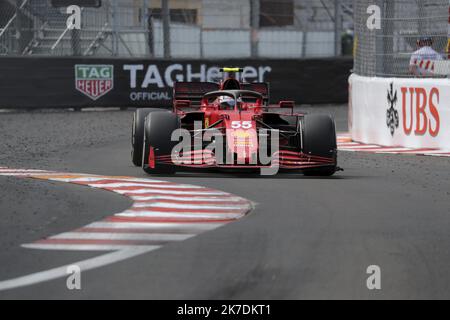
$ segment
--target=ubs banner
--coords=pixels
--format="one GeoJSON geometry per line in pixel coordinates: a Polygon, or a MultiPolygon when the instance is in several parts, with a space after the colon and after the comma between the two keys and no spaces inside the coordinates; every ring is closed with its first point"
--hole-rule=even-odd
{"type": "Polygon", "coordinates": [[[351,98],[349,112],[349,127],[352,137],[355,141],[386,146],[398,146],[414,148],[437,148],[450,151],[450,79],[442,79],[371,78],[352,75],[349,80],[351,88],[351,98]]]}
{"type": "Polygon", "coordinates": [[[262,60],[144,60],[122,59],[72,58],[48,58],[26,57],[13,58],[3,57],[0,61],[0,108],[33,107],[37,108],[52,107],[105,107],[170,106],[174,81],[217,81],[221,78],[219,68],[225,66],[236,66],[245,68],[243,76],[247,82],[269,81],[271,88],[271,103],[276,103],[280,100],[294,100],[299,104],[330,103],[344,103],[348,100],[347,80],[354,62],[350,59],[262,60]]]}

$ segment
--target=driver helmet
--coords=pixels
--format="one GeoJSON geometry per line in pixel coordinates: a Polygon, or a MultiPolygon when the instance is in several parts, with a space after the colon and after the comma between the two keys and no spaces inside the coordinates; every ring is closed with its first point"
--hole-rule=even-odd
{"type": "Polygon", "coordinates": [[[220,96],[218,100],[218,101],[220,105],[221,109],[230,110],[235,108],[236,102],[234,98],[227,96],[220,96]]]}

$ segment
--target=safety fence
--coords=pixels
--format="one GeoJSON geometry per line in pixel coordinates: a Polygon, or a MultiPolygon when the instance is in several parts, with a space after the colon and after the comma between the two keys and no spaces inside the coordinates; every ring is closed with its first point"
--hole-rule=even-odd
{"type": "Polygon", "coordinates": [[[436,148],[450,151],[450,60],[450,0],[426,0],[422,1],[402,0],[359,0],[354,2],[355,41],[354,64],[354,72],[349,81],[349,128],[353,140],[364,143],[391,147],[394,152],[396,147],[428,150],[436,148]]]}
{"type": "Polygon", "coordinates": [[[411,55],[418,49],[417,42],[419,38],[431,38],[433,43],[431,47],[445,58],[449,55],[450,43],[450,0],[355,0],[353,5],[354,15],[355,43],[355,73],[362,76],[397,77],[411,77],[409,67],[411,55]]]}

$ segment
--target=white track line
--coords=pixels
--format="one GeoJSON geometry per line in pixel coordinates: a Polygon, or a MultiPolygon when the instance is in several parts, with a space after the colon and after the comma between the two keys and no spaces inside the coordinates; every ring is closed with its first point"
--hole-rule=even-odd
{"type": "Polygon", "coordinates": [[[0,282],[0,291],[10,289],[31,285],[68,276],[67,271],[69,266],[76,265],[84,272],[92,269],[97,268],[135,257],[159,248],[159,246],[144,246],[142,247],[134,247],[109,253],[96,257],[55,268],[45,271],[35,273],[25,276],[3,281],[0,282]]]}
{"type": "Polygon", "coordinates": [[[110,176],[112,177],[102,177],[102,180],[108,180],[127,182],[137,183],[141,182],[146,183],[165,184],[176,184],[176,183],[160,180],[147,178],[143,178],[125,177],[116,177],[110,176]]]}
{"type": "Polygon", "coordinates": [[[82,178],[51,178],[48,180],[55,181],[63,182],[78,183],[76,182],[85,183],[93,182],[97,181],[108,180],[110,179],[99,177],[88,177],[84,178],[84,177],[82,178]]]}
{"type": "Polygon", "coordinates": [[[207,209],[228,210],[226,209],[235,210],[237,209],[242,210],[249,209],[249,205],[238,205],[240,204],[232,205],[218,205],[192,204],[186,204],[184,203],[180,204],[160,202],[142,202],[133,204],[132,208],[145,208],[158,207],[162,208],[181,209],[207,209]]]}
{"type": "Polygon", "coordinates": [[[447,153],[425,153],[424,155],[428,156],[439,157],[450,157],[450,153],[446,152],[447,153]]]}
{"type": "Polygon", "coordinates": [[[182,223],[172,223],[166,222],[162,223],[152,222],[94,222],[84,227],[84,228],[115,229],[139,229],[151,231],[155,231],[174,230],[198,232],[207,231],[215,229],[223,225],[222,223],[188,223],[190,222],[182,223]]]}
{"type": "Polygon", "coordinates": [[[450,151],[440,150],[433,150],[431,151],[424,151],[425,154],[434,155],[450,155],[450,151]]]}
{"type": "Polygon", "coordinates": [[[133,187],[145,187],[149,188],[156,187],[154,188],[175,189],[173,188],[179,189],[181,188],[197,190],[206,189],[206,188],[199,186],[186,185],[182,184],[178,185],[177,184],[173,185],[158,184],[156,183],[152,184],[136,183],[108,183],[106,184],[89,184],[89,186],[97,188],[112,188],[133,187]]]}
{"type": "Polygon", "coordinates": [[[129,217],[140,218],[144,217],[157,218],[181,218],[205,220],[211,220],[216,219],[214,220],[231,219],[236,219],[244,215],[241,213],[213,213],[197,212],[199,213],[183,212],[172,213],[166,212],[144,211],[141,212],[128,210],[118,214],[114,216],[125,217],[129,217]]]}
{"type": "Polygon", "coordinates": [[[141,233],[106,233],[84,232],[66,232],[51,237],[48,239],[75,239],[98,240],[130,240],[153,241],[183,241],[196,235],[194,234],[159,234],[155,233],[151,234],[141,233]]]}
{"type": "Polygon", "coordinates": [[[23,177],[27,177],[32,176],[30,175],[36,176],[36,174],[24,173],[12,173],[4,172],[0,172],[0,176],[6,176],[23,177]]]}
{"type": "Polygon", "coordinates": [[[172,200],[189,201],[193,201],[216,202],[225,202],[223,201],[232,202],[242,202],[243,200],[244,199],[234,196],[229,195],[231,196],[213,197],[215,196],[203,197],[199,196],[188,198],[182,198],[175,196],[158,195],[156,196],[143,196],[139,195],[141,196],[128,196],[133,200],[137,201],[158,200],[172,200]]]}
{"type": "Polygon", "coordinates": [[[0,172],[17,173],[40,173],[49,172],[44,170],[30,169],[16,169],[2,168],[1,170],[0,168],[0,172]]]}
{"type": "Polygon", "coordinates": [[[163,190],[159,190],[148,188],[149,189],[143,188],[139,190],[122,190],[114,189],[111,191],[121,194],[138,195],[148,193],[154,193],[168,195],[196,195],[205,196],[212,195],[210,196],[219,195],[226,195],[228,194],[223,192],[217,191],[201,191],[199,190],[195,192],[191,191],[185,191],[163,190]]]}
{"type": "MultiPolygon", "coordinates": [[[[210,196],[196,195],[188,194],[192,197],[183,197],[183,198],[172,195],[166,195],[162,194],[158,195],[144,196],[142,194],[136,195],[130,195],[128,192],[127,195],[128,197],[135,201],[144,201],[157,199],[166,200],[194,201],[217,202],[223,201],[238,202],[243,201],[243,199],[235,196],[229,195],[216,195],[210,196]]],[[[150,191],[149,194],[153,194],[150,191]]]]}
{"type": "Polygon", "coordinates": [[[154,246],[145,245],[145,246],[130,245],[104,244],[64,244],[48,243],[42,242],[44,243],[35,243],[25,244],[21,246],[24,248],[31,249],[48,250],[71,251],[114,251],[132,249],[138,247],[144,247],[148,248],[152,247],[154,251],[162,247],[162,245],[154,246]]]}

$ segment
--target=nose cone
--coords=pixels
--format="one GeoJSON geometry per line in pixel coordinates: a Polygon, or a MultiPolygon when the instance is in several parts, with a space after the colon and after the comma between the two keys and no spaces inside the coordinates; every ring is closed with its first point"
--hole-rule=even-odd
{"type": "Polygon", "coordinates": [[[258,141],[256,127],[256,122],[251,119],[251,116],[249,119],[245,119],[247,117],[239,117],[245,120],[234,120],[230,119],[230,124],[227,128],[227,142],[228,152],[235,155],[238,164],[243,164],[248,163],[257,158],[258,148],[258,141]]]}

